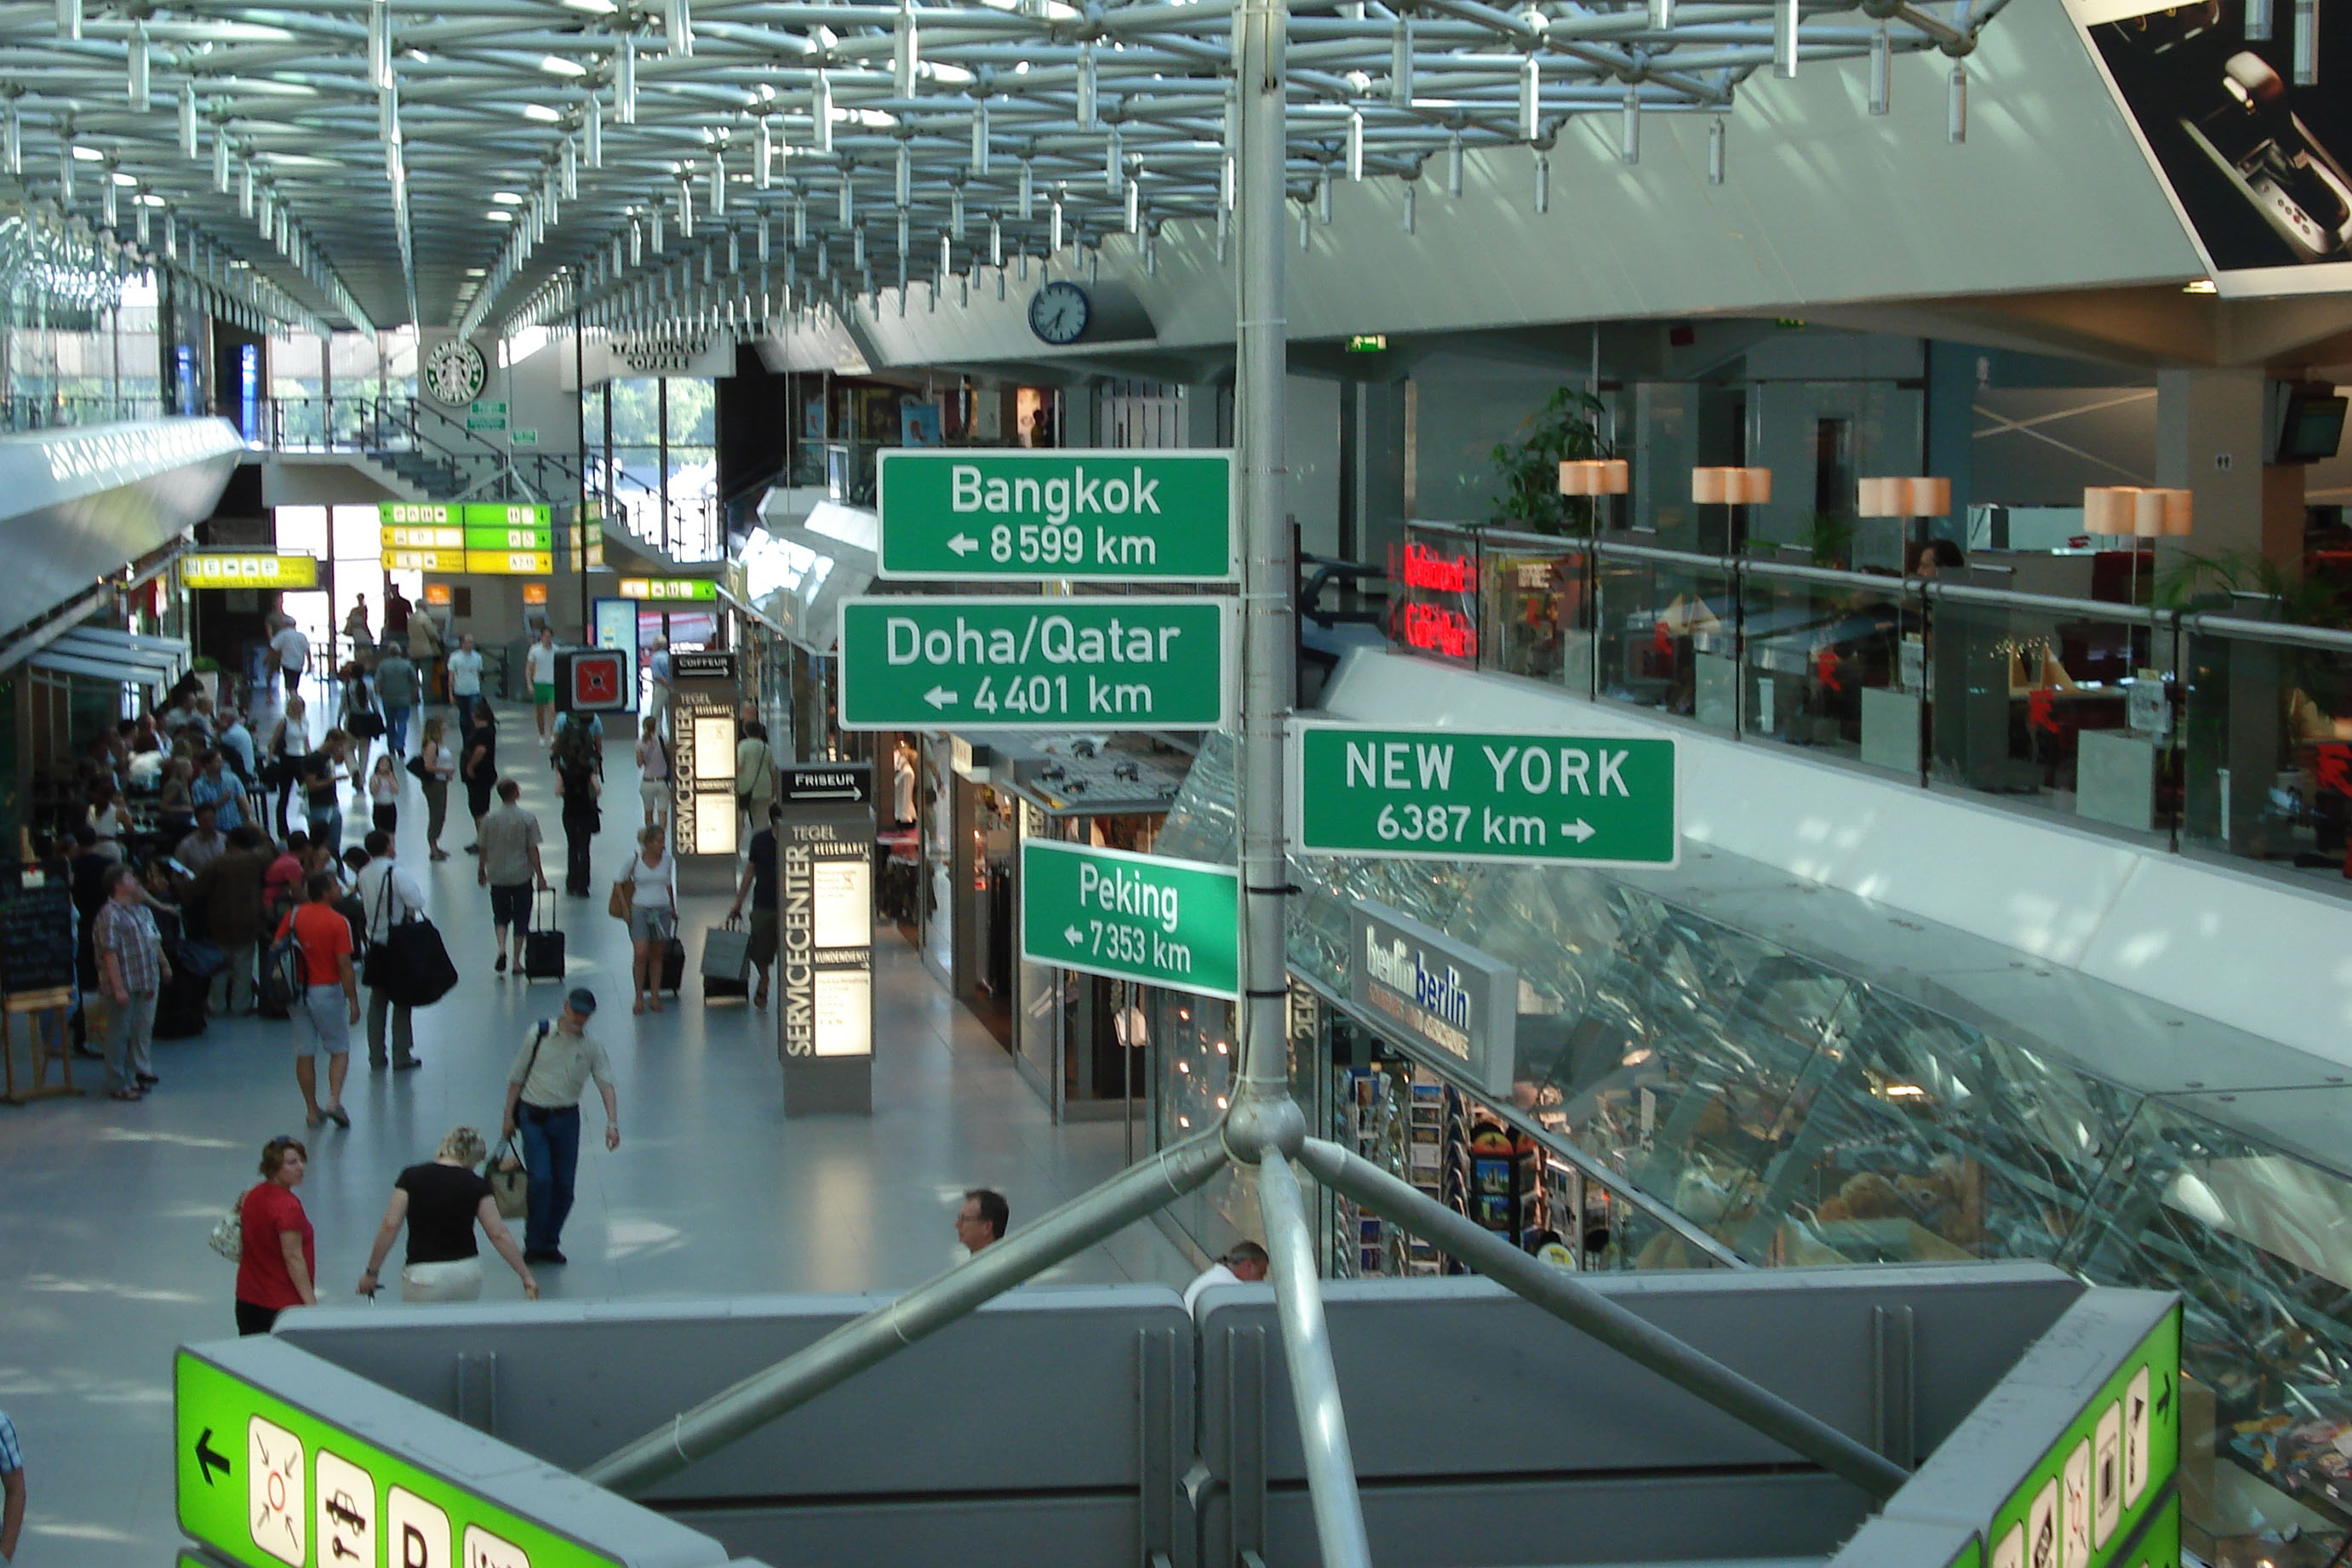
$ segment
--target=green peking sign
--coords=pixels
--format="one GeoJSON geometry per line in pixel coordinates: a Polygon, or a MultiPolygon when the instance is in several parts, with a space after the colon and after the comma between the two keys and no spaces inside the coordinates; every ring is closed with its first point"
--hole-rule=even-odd
{"type": "Polygon", "coordinates": [[[880,452],[877,461],[880,574],[887,578],[1224,581],[1236,575],[1234,462],[1230,452],[1152,449],[896,449],[880,452]]]}
{"type": "Polygon", "coordinates": [[[1668,738],[1488,733],[1432,729],[1402,730],[1307,723],[1292,726],[1292,848],[1303,854],[1626,866],[1675,865],[1679,845],[1675,742],[1668,738]]]}
{"type": "Polygon", "coordinates": [[[275,1395],[196,1353],[183,1349],[175,1362],[175,1458],[179,1522],[188,1536],[233,1562],[256,1568],[620,1568],[621,1561],[502,1509],[453,1480],[414,1464],[275,1395]]]}
{"type": "Polygon", "coordinates": [[[940,730],[1120,728],[1214,729],[1229,722],[1227,668],[1233,631],[1229,600],[1154,595],[1108,598],[884,597],[845,601],[841,616],[838,723],[849,730],[940,730]]]}
{"type": "Polygon", "coordinates": [[[1239,874],[1233,868],[1030,838],[1023,843],[1020,930],[1025,961],[1211,995],[1235,997],[1239,987],[1239,874]]]}

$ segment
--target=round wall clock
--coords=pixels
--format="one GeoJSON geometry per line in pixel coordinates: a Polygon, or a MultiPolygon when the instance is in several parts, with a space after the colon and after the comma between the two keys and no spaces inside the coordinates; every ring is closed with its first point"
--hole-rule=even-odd
{"type": "Polygon", "coordinates": [[[486,379],[486,366],[480,352],[469,342],[453,337],[437,344],[429,352],[423,368],[423,381],[426,390],[440,402],[455,405],[468,405],[479,396],[486,379]]]}
{"type": "Polygon", "coordinates": [[[1059,347],[1076,342],[1084,333],[1091,317],[1091,302],[1086,292],[1075,282],[1058,279],[1043,286],[1030,300],[1028,318],[1034,333],[1044,342],[1059,347]]]}

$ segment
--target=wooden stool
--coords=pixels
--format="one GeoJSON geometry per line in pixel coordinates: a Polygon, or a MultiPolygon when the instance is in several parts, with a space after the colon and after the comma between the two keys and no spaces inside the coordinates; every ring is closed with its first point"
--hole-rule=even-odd
{"type": "Polygon", "coordinates": [[[72,992],[68,986],[8,995],[0,1000],[0,1064],[5,1064],[5,1093],[0,1095],[0,1104],[21,1105],[41,1099],[83,1094],[73,1083],[70,1031],[72,992]],[[31,1087],[19,1089],[14,1046],[15,1026],[19,1018],[26,1019],[31,1057],[31,1087]],[[54,1060],[61,1070],[62,1083],[52,1085],[47,1082],[48,1066],[54,1060]],[[42,1019],[54,1020],[54,1045],[43,1039],[42,1019]]]}

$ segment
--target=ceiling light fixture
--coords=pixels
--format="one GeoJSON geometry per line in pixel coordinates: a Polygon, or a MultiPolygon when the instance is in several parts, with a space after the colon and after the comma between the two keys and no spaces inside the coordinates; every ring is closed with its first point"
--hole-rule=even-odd
{"type": "Polygon", "coordinates": [[[503,208],[491,208],[485,213],[484,216],[490,221],[505,223],[511,223],[515,221],[516,214],[512,209],[503,208]]]}
{"type": "Polygon", "coordinates": [[[506,191],[492,192],[489,197],[490,202],[503,205],[520,206],[525,199],[520,194],[506,191]]]}
{"type": "Polygon", "coordinates": [[[571,79],[578,79],[587,75],[587,68],[572,58],[551,55],[542,56],[538,68],[546,74],[571,79]]]}
{"type": "Polygon", "coordinates": [[[522,118],[538,122],[551,124],[560,123],[562,117],[553,107],[534,102],[527,102],[520,107],[522,118]]]}

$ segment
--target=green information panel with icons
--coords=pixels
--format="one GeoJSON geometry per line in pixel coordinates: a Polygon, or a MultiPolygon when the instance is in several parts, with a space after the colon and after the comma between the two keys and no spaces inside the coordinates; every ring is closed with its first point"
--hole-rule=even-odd
{"type": "Polygon", "coordinates": [[[500,1507],[473,1491],[293,1405],[185,1348],[175,1362],[175,1464],[179,1524],[189,1537],[235,1563],[257,1568],[625,1568],[625,1559],[592,1548],[500,1507]]]}
{"type": "MultiPolygon", "coordinates": [[[[2180,1414],[2179,1395],[2181,1315],[2177,1303],[2107,1379],[1996,1512],[1986,1533],[1990,1568],[2137,1568],[2144,1559],[2141,1527],[2167,1509],[2179,1457],[2180,1414]]],[[[2165,1563],[2178,1563],[2178,1546],[2165,1563]]]]}
{"type": "Polygon", "coordinates": [[[457,521],[468,528],[504,527],[536,528],[543,531],[551,526],[553,507],[543,503],[468,502],[454,509],[461,514],[457,521]]]}

